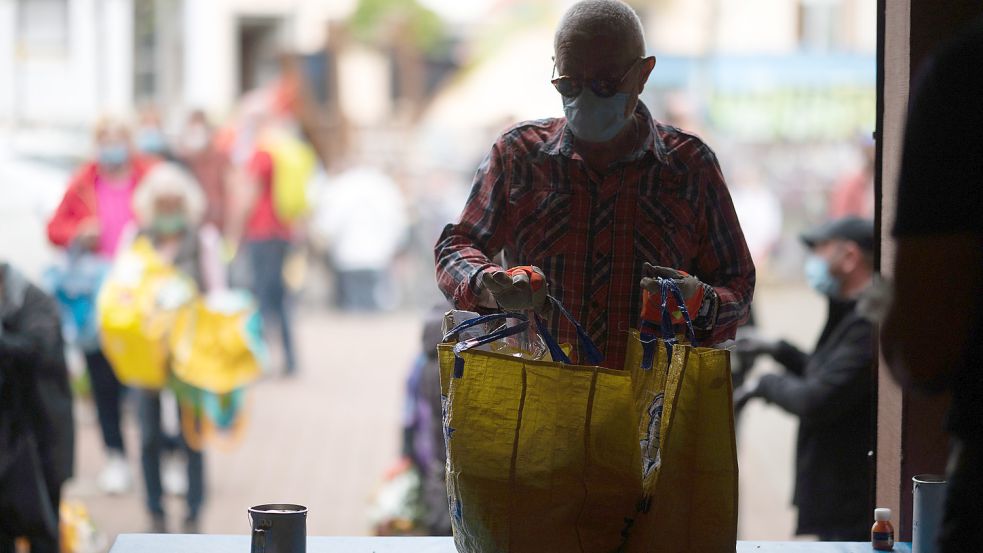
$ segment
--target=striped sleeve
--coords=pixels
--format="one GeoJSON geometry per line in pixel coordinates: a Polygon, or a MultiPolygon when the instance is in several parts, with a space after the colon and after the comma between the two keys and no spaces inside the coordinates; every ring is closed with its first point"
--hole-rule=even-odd
{"type": "Polygon", "coordinates": [[[458,222],[446,226],[435,247],[436,274],[438,286],[447,298],[453,302],[458,309],[476,310],[478,301],[478,276],[488,268],[498,268],[491,260],[504,247],[507,224],[508,191],[506,181],[506,157],[503,140],[499,140],[482,162],[475,176],[471,192],[458,222]]]}
{"type": "Polygon", "coordinates": [[[702,215],[698,229],[700,239],[699,256],[697,260],[698,274],[701,280],[713,287],[716,298],[716,318],[707,328],[702,339],[715,344],[734,338],[737,327],[744,323],[749,316],[755,281],[755,269],[738,220],[735,209],[716,158],[709,149],[705,149],[699,177],[700,181],[702,215]]]}

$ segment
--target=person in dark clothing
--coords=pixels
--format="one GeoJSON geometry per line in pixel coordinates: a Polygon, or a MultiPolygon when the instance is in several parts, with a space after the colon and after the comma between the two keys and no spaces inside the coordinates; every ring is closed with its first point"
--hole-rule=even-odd
{"type": "Polygon", "coordinates": [[[782,374],[766,374],[759,379],[749,378],[734,394],[736,406],[753,397],[760,397],[799,417],[794,503],[798,509],[797,534],[816,534],[823,541],[861,541],[869,539],[870,495],[872,472],[870,452],[873,445],[872,369],[874,360],[873,325],[857,309],[858,299],[872,284],[873,226],[872,221],[849,217],[829,223],[801,237],[812,252],[806,267],[807,278],[815,289],[829,298],[828,320],[813,353],[807,354],[785,341],[746,340],[738,343],[739,350],[770,355],[787,370],[782,374]]]}
{"type": "Polygon", "coordinates": [[[983,525],[983,215],[983,140],[980,135],[983,124],[983,76],[978,67],[983,55],[983,20],[977,20],[972,27],[943,46],[921,71],[911,99],[902,160],[894,234],[897,246],[894,303],[883,328],[883,354],[896,379],[910,389],[928,393],[950,390],[953,397],[946,425],[952,444],[947,479],[947,500],[938,551],[948,553],[979,550],[975,536],[983,525]]]}
{"type": "MultiPolygon", "coordinates": [[[[43,508],[49,521],[53,518],[53,526],[47,532],[27,536],[33,553],[58,553],[58,512],[62,484],[72,475],[74,460],[74,434],[72,400],[63,348],[58,306],[54,300],[28,281],[16,269],[0,261],[0,433],[4,437],[0,453],[0,467],[9,470],[11,466],[5,456],[11,453],[9,443],[30,433],[36,448],[47,498],[16,497],[18,511],[29,504],[43,508]]],[[[0,553],[14,553],[14,535],[4,535],[5,523],[20,513],[9,513],[0,508],[0,553]]],[[[10,482],[0,476],[0,486],[17,487],[20,482],[10,482]]],[[[0,497],[12,489],[0,489],[0,497]]]]}

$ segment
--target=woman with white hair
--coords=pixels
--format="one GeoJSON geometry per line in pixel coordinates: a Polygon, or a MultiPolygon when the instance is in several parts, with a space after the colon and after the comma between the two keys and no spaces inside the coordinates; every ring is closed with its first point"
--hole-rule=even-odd
{"type": "MultiPolygon", "coordinates": [[[[128,233],[131,240],[141,237],[149,238],[160,257],[193,279],[204,294],[226,287],[226,273],[221,257],[221,239],[219,231],[211,225],[203,223],[206,207],[206,201],[199,185],[188,172],[173,163],[160,163],[148,173],[133,199],[133,208],[138,228],[131,228],[128,233]]],[[[141,458],[147,493],[147,507],[152,519],[151,532],[164,533],[167,529],[165,513],[162,505],[161,458],[166,440],[161,423],[161,394],[157,391],[141,391],[139,412],[141,425],[141,458]]],[[[180,435],[180,447],[187,454],[187,514],[182,529],[183,533],[198,533],[198,513],[203,503],[204,491],[202,453],[191,449],[180,435]]]]}

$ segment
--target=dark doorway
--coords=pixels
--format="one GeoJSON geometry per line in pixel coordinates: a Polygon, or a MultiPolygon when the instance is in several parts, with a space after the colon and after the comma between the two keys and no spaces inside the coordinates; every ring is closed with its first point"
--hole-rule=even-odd
{"type": "Polygon", "coordinates": [[[237,35],[239,55],[238,65],[239,73],[239,94],[244,93],[266,84],[275,78],[279,71],[277,60],[278,53],[282,50],[282,20],[278,18],[250,18],[239,19],[237,35]]]}

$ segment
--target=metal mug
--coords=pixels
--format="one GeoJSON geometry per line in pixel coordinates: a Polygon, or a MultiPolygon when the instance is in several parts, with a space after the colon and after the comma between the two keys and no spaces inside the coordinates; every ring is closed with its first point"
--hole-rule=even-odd
{"type": "Polygon", "coordinates": [[[249,508],[248,512],[251,528],[251,553],[306,553],[306,520],[308,512],[307,507],[293,504],[265,504],[249,508]]]}
{"type": "Polygon", "coordinates": [[[928,474],[913,476],[912,545],[912,553],[934,553],[942,521],[945,506],[946,486],[946,480],[941,476],[928,474]]]}

